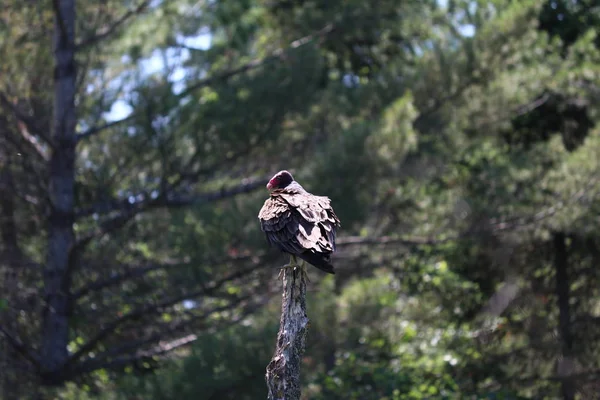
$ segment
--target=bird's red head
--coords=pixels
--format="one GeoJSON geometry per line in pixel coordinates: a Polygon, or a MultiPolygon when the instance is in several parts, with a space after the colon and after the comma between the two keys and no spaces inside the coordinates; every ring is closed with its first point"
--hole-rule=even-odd
{"type": "Polygon", "coordinates": [[[266,186],[268,190],[282,189],[288,186],[294,180],[291,174],[285,170],[280,171],[271,178],[266,186]]]}

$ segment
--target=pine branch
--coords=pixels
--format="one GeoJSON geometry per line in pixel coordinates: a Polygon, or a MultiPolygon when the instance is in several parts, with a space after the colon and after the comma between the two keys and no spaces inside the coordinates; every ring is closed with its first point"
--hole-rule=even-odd
{"type": "Polygon", "coordinates": [[[413,125],[417,130],[421,129],[422,124],[426,123],[430,116],[439,110],[444,106],[450,102],[455,100],[459,97],[464,94],[466,90],[473,86],[477,83],[475,79],[470,79],[465,82],[461,83],[455,90],[448,94],[439,98],[433,99],[433,103],[426,107],[422,108],[422,110],[414,121],[413,125]]]}
{"type": "Polygon", "coordinates": [[[214,333],[236,324],[243,320],[257,310],[261,306],[267,301],[254,302],[249,305],[244,305],[243,310],[236,318],[229,319],[222,323],[207,322],[216,313],[233,309],[252,296],[245,296],[225,306],[218,307],[187,319],[181,320],[174,323],[161,325],[155,328],[156,332],[150,335],[134,340],[124,342],[83,361],[72,368],[74,374],[79,375],[83,373],[115,366],[115,362],[121,365],[129,363],[148,357],[148,351],[153,352],[157,349],[161,349],[165,353],[176,348],[168,344],[178,343],[178,340],[167,342],[170,335],[179,334],[185,334],[190,325],[199,321],[204,321],[204,326],[200,327],[203,332],[214,333]],[[150,345],[150,350],[143,347],[150,345]]]}
{"type": "Polygon", "coordinates": [[[301,395],[300,374],[300,366],[304,351],[309,320],[306,311],[306,276],[304,271],[300,268],[291,269],[286,267],[283,271],[283,282],[282,311],[275,353],[267,367],[265,376],[268,389],[268,400],[299,400],[301,395]]]}
{"type": "MultiPolygon", "coordinates": [[[[141,193],[143,200],[131,204],[128,199],[109,199],[97,203],[89,207],[81,209],[76,212],[76,218],[80,218],[89,216],[95,213],[102,214],[119,211],[123,214],[131,213],[137,214],[148,209],[166,207],[176,207],[203,204],[225,199],[241,194],[251,192],[264,184],[268,181],[269,177],[261,177],[257,178],[249,178],[243,179],[241,183],[230,188],[224,187],[217,191],[198,194],[184,194],[173,191],[168,191],[164,193],[160,193],[152,198],[147,194],[141,193]]],[[[108,221],[120,219],[123,215],[119,215],[103,223],[109,225],[108,221]]]]}
{"type": "Polygon", "coordinates": [[[100,41],[110,36],[116,31],[126,22],[132,17],[138,15],[144,11],[149,4],[151,0],[144,0],[135,8],[129,10],[125,13],[112,24],[102,31],[90,37],[85,39],[75,47],[80,50],[95,44],[100,41]]]}
{"type": "Polygon", "coordinates": [[[193,194],[189,195],[176,193],[169,194],[137,203],[131,204],[125,200],[118,202],[111,200],[105,203],[98,204],[77,213],[76,217],[80,217],[90,215],[101,210],[114,211],[121,211],[119,214],[106,220],[95,230],[85,235],[77,241],[75,248],[80,248],[85,246],[93,239],[115,231],[121,228],[137,215],[148,210],[162,207],[173,208],[209,203],[233,197],[240,194],[251,192],[260,187],[269,179],[267,178],[245,179],[240,185],[229,188],[224,188],[218,191],[201,194],[193,194]]]}
{"type": "Polygon", "coordinates": [[[186,88],[178,97],[184,97],[196,90],[209,85],[215,82],[226,80],[236,75],[253,70],[270,62],[281,59],[284,54],[291,50],[305,45],[312,42],[316,39],[324,37],[332,33],[335,25],[329,24],[316,32],[291,42],[287,48],[280,48],[274,51],[268,56],[261,58],[252,60],[240,66],[214,75],[206,78],[186,88]]]}
{"type": "MultiPolygon", "coordinates": [[[[285,113],[285,106],[279,106],[274,111],[265,128],[258,137],[256,141],[251,144],[247,143],[242,149],[230,155],[227,155],[216,162],[201,168],[194,168],[194,164],[201,158],[203,152],[197,151],[181,169],[179,175],[174,182],[173,186],[177,186],[181,184],[185,181],[192,184],[198,181],[201,176],[210,174],[220,169],[226,169],[236,161],[251,154],[256,148],[260,148],[264,142],[274,131],[278,123],[282,119],[285,113]]],[[[269,179],[265,177],[265,181],[269,179]]]]}
{"type": "MultiPolygon", "coordinates": [[[[182,98],[197,90],[217,82],[227,81],[229,79],[240,74],[256,69],[276,60],[282,60],[284,55],[291,50],[305,45],[317,39],[322,39],[334,31],[334,25],[328,24],[323,28],[316,32],[291,42],[289,46],[285,48],[280,48],[272,52],[269,56],[252,60],[240,66],[224,71],[218,72],[191,85],[176,96],[182,98]]],[[[131,120],[138,114],[133,112],[132,114],[120,120],[114,121],[101,126],[92,128],[89,130],[78,135],[78,140],[85,139],[103,131],[104,130],[121,124],[131,120]]]]}
{"type": "Polygon", "coordinates": [[[439,245],[480,235],[487,232],[492,232],[513,231],[533,226],[552,217],[576,203],[598,196],[598,192],[592,192],[600,178],[593,176],[584,187],[572,195],[564,201],[560,201],[537,212],[529,215],[502,219],[494,219],[483,221],[472,228],[456,235],[442,238],[426,237],[366,236],[351,236],[341,237],[336,240],[336,245],[342,247],[356,245],[403,245],[408,246],[439,245]]]}
{"type": "Polygon", "coordinates": [[[240,270],[215,281],[211,284],[196,291],[182,294],[148,305],[137,308],[109,322],[102,327],[93,338],[90,339],[87,343],[83,344],[79,350],[69,357],[68,364],[72,363],[91,351],[103,340],[114,333],[120,326],[129,321],[157,312],[163,308],[170,307],[185,300],[189,300],[197,298],[201,296],[208,296],[212,295],[225,284],[234,280],[238,279],[251,273],[260,267],[254,266],[252,267],[240,270]]]}

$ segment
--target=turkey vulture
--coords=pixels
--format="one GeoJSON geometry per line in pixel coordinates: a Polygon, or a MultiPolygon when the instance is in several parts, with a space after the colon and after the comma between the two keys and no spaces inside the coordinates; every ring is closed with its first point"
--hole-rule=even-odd
{"type": "Polygon", "coordinates": [[[270,196],[265,202],[258,215],[261,225],[261,229],[265,233],[270,244],[291,255],[291,260],[287,267],[296,267],[296,256],[327,273],[335,274],[334,269],[329,256],[336,250],[335,244],[336,228],[340,226],[340,222],[332,209],[329,197],[316,196],[307,192],[292,176],[288,171],[283,170],[274,175],[266,186],[270,192],[270,196]]]}

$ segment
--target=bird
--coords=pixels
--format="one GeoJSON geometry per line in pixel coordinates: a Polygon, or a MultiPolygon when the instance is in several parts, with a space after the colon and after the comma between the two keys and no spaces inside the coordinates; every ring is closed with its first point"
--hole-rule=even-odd
{"type": "Polygon", "coordinates": [[[290,172],[285,169],[276,173],[269,181],[266,187],[270,194],[269,198],[265,201],[258,215],[260,221],[261,229],[266,235],[269,244],[290,255],[290,262],[281,268],[293,268],[300,267],[305,275],[304,261],[329,274],[335,274],[334,268],[331,262],[331,254],[336,251],[336,229],[342,226],[331,205],[331,200],[325,196],[317,196],[308,192],[295,180],[290,172]],[[299,264],[297,258],[302,259],[299,264]]]}

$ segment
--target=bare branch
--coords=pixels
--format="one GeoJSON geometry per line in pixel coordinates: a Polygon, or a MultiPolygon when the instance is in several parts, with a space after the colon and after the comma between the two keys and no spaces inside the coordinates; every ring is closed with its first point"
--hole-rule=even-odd
{"type": "Polygon", "coordinates": [[[91,292],[99,291],[108,287],[117,285],[125,281],[143,276],[153,271],[167,268],[176,264],[177,263],[168,263],[164,264],[153,264],[145,266],[134,267],[130,266],[125,267],[126,271],[122,273],[114,275],[105,280],[95,281],[74,292],[72,296],[73,300],[75,301],[87,295],[91,292]]]}
{"type": "Polygon", "coordinates": [[[288,51],[305,45],[317,39],[325,37],[334,31],[334,24],[328,24],[325,27],[314,33],[298,39],[294,41],[286,48],[280,48],[272,52],[269,56],[262,58],[252,60],[240,66],[214,75],[201,80],[187,88],[179,94],[179,97],[184,97],[191,93],[191,92],[219,81],[223,81],[241,73],[247,72],[262,66],[270,62],[280,59],[288,51]]]}
{"type": "MultiPolygon", "coordinates": [[[[73,368],[74,375],[80,375],[102,368],[107,369],[111,369],[130,364],[136,361],[165,354],[190,343],[198,339],[196,335],[191,334],[169,342],[160,343],[148,350],[139,350],[130,355],[122,355],[113,359],[109,357],[105,357],[109,352],[112,356],[122,354],[116,351],[118,348],[113,349],[106,353],[102,353],[97,357],[87,360],[73,368]]],[[[209,332],[213,332],[236,324],[242,321],[255,310],[265,302],[259,302],[253,306],[247,307],[239,316],[224,323],[210,326],[209,332]]],[[[124,346],[120,346],[125,354],[128,354],[124,346]]],[[[154,338],[155,341],[160,339],[154,338]]],[[[149,343],[145,339],[144,342],[149,343]]]]}
{"type": "MultiPolygon", "coordinates": [[[[149,201],[137,203],[132,205],[123,201],[120,205],[126,209],[116,216],[105,221],[96,229],[80,238],[76,243],[72,250],[74,254],[78,251],[86,246],[94,239],[119,229],[123,227],[137,215],[150,209],[165,207],[180,207],[192,205],[204,204],[233,197],[237,195],[250,192],[258,188],[267,181],[263,178],[258,179],[248,179],[241,184],[232,188],[222,189],[220,191],[197,195],[182,195],[174,194],[163,197],[160,196],[149,201]]],[[[95,208],[91,210],[87,209],[83,214],[84,215],[95,212],[95,208]]]]}
{"type": "MultiPolygon", "coordinates": [[[[221,167],[228,165],[245,156],[251,153],[253,149],[261,144],[273,130],[284,113],[283,107],[280,107],[274,111],[272,116],[267,123],[264,132],[262,132],[257,141],[251,145],[247,145],[241,150],[231,155],[227,155],[224,159],[203,168],[194,168],[194,164],[199,159],[200,152],[195,153],[182,167],[180,172],[175,176],[175,180],[169,186],[176,187],[185,182],[192,184],[196,182],[202,175],[207,175],[221,167]]],[[[101,214],[108,213],[113,211],[133,209],[134,205],[124,199],[119,200],[115,199],[108,199],[76,212],[76,218],[84,217],[96,213],[101,214]]],[[[203,202],[202,195],[200,197],[196,196],[195,202],[203,202]]],[[[142,195],[143,199],[150,197],[147,193],[142,195]]],[[[173,196],[179,199],[179,201],[184,200],[179,196],[173,196]]],[[[166,196],[158,195],[157,198],[162,198],[166,196]]],[[[269,179],[265,176],[264,180],[265,182],[269,179]]],[[[192,200],[189,196],[187,200],[192,200]]]]}
{"type": "MultiPolygon", "coordinates": [[[[124,266],[125,272],[113,276],[104,280],[91,282],[73,293],[72,298],[77,300],[87,295],[91,292],[99,291],[109,287],[117,285],[128,280],[138,278],[154,271],[175,267],[179,265],[188,265],[187,261],[174,260],[170,262],[152,264],[144,266],[124,266]]],[[[211,265],[218,265],[230,262],[245,262],[250,259],[264,257],[263,253],[230,257],[215,260],[209,259],[202,262],[211,265]]]]}
{"type": "Polygon", "coordinates": [[[28,258],[19,251],[18,252],[5,250],[5,251],[0,252],[0,260],[5,264],[11,264],[15,266],[20,268],[24,268],[36,270],[40,270],[44,267],[40,264],[28,258]]]}
{"type": "MultiPolygon", "coordinates": [[[[15,161],[14,165],[19,165],[22,169],[22,171],[27,173],[27,178],[32,185],[39,189],[40,193],[44,193],[47,189],[44,185],[45,179],[41,171],[45,165],[40,164],[34,157],[28,157],[28,150],[22,140],[21,140],[15,135],[10,134],[5,131],[0,131],[0,135],[4,134],[5,141],[2,145],[9,145],[15,150],[14,153],[19,153],[25,156],[20,156],[15,161]]],[[[13,193],[18,194],[16,185],[12,185],[13,193]]],[[[0,125],[5,121],[0,118],[0,125]]],[[[24,181],[19,180],[20,184],[24,181]]]]}
{"type": "Polygon", "coordinates": [[[496,124],[516,118],[524,115],[538,108],[547,102],[550,98],[550,94],[545,93],[537,98],[527,103],[518,106],[511,109],[500,115],[496,115],[491,117],[490,119],[479,124],[475,123],[475,130],[482,131],[494,126],[496,124]]]}
{"type": "MultiPolygon", "coordinates": [[[[31,135],[30,132],[31,131],[38,137],[42,138],[47,144],[51,144],[51,142],[47,135],[42,134],[41,129],[39,129],[34,118],[30,117],[20,110],[18,106],[11,101],[5,93],[0,92],[0,104],[12,113],[17,120],[26,126],[28,136],[31,135]]],[[[31,144],[31,139],[37,142],[33,137],[32,139],[26,138],[31,144]]],[[[43,150],[40,154],[45,153],[43,150]]]]}
{"type": "Polygon", "coordinates": [[[90,137],[105,130],[122,124],[130,121],[134,119],[134,115],[132,114],[122,119],[113,121],[99,126],[93,127],[86,131],[81,133],[77,136],[77,140],[79,141],[90,137]]]}
{"type": "Polygon", "coordinates": [[[91,37],[85,39],[75,47],[78,50],[80,50],[90,46],[108,37],[114,33],[118,29],[128,20],[133,16],[138,15],[144,11],[149,4],[151,0],[143,0],[137,7],[133,9],[129,10],[109,26],[102,31],[98,33],[91,37]]]}
{"type": "Polygon", "coordinates": [[[174,186],[181,184],[184,180],[192,183],[197,181],[201,175],[205,175],[231,164],[243,157],[248,155],[257,147],[261,145],[274,130],[278,123],[284,115],[284,106],[279,106],[274,111],[265,128],[255,142],[251,144],[248,143],[239,151],[230,155],[227,155],[222,159],[208,166],[201,168],[197,168],[194,172],[193,170],[194,164],[202,153],[200,152],[196,152],[183,167],[179,176],[175,181],[174,186]]]}
{"type": "MultiPolygon", "coordinates": [[[[588,197],[590,191],[598,182],[600,178],[599,176],[592,176],[585,186],[572,195],[566,201],[559,201],[553,205],[546,208],[532,215],[521,217],[508,218],[501,221],[491,220],[490,223],[494,230],[499,231],[516,229],[534,224],[551,217],[555,215],[568,206],[584,200],[588,197]]],[[[591,196],[597,196],[599,193],[595,193],[591,196]]]]}
{"type": "MultiPolygon", "coordinates": [[[[97,213],[104,213],[120,211],[124,214],[132,213],[132,216],[148,209],[166,207],[178,207],[190,205],[195,205],[208,203],[233,197],[240,194],[252,192],[268,181],[268,177],[262,177],[258,178],[245,178],[239,185],[229,188],[224,187],[218,191],[201,194],[181,194],[176,192],[159,194],[153,198],[145,193],[141,196],[145,199],[135,203],[131,203],[126,199],[121,200],[113,199],[98,203],[90,207],[80,210],[76,214],[76,218],[82,218],[97,213]]],[[[102,223],[108,228],[127,215],[120,215],[102,223]]]]}
{"type": "Polygon", "coordinates": [[[149,350],[141,351],[132,355],[118,357],[109,361],[104,360],[101,362],[94,360],[95,362],[84,363],[82,366],[72,370],[73,375],[80,375],[94,371],[101,368],[106,369],[113,369],[131,364],[139,360],[146,359],[164,354],[191,343],[197,340],[197,336],[193,334],[190,334],[182,338],[166,343],[161,343],[149,350]]]}
{"type": "MultiPolygon", "coordinates": [[[[180,320],[174,323],[165,324],[158,327],[158,331],[148,336],[133,340],[128,341],[112,348],[82,362],[84,369],[96,365],[96,368],[114,357],[122,356],[134,352],[138,357],[145,352],[139,350],[144,346],[159,341],[169,334],[181,333],[193,323],[202,320],[206,320],[216,313],[227,311],[236,307],[250,298],[250,296],[244,296],[227,305],[213,308],[213,309],[206,311],[199,315],[194,315],[189,318],[180,320]]],[[[259,306],[255,304],[251,306],[245,306],[244,310],[241,314],[242,319],[259,306]]]]}
{"type": "Polygon", "coordinates": [[[521,116],[530,112],[541,106],[547,102],[550,98],[550,93],[545,93],[533,101],[529,103],[520,106],[514,109],[513,113],[517,116],[521,116]]]}
{"type": "Polygon", "coordinates": [[[452,92],[440,98],[433,100],[433,104],[423,109],[419,114],[413,123],[413,126],[417,129],[421,129],[422,124],[434,113],[436,112],[446,104],[450,101],[454,100],[460,96],[469,88],[477,82],[473,79],[471,79],[461,84],[452,92]]]}
{"type": "Polygon", "coordinates": [[[162,207],[178,207],[208,203],[233,197],[237,195],[251,192],[264,185],[268,180],[268,178],[262,178],[246,179],[240,184],[231,188],[224,188],[218,191],[197,195],[174,194],[165,199],[164,203],[157,206],[162,207]]]}
{"type": "Polygon", "coordinates": [[[376,244],[382,245],[393,244],[399,244],[408,246],[423,245],[436,245],[446,243],[457,238],[452,238],[438,239],[422,237],[414,237],[410,238],[389,236],[373,237],[349,236],[345,237],[341,237],[335,241],[337,246],[376,244]]]}
{"type": "Polygon", "coordinates": [[[514,230],[530,226],[553,216],[568,206],[585,199],[591,189],[598,181],[598,177],[592,177],[586,185],[565,201],[560,201],[555,204],[533,214],[525,216],[507,218],[500,220],[492,219],[480,224],[475,228],[457,235],[443,238],[427,237],[406,237],[384,236],[377,237],[369,236],[364,237],[358,236],[353,236],[341,237],[336,240],[336,245],[344,246],[374,244],[379,245],[404,245],[409,246],[438,245],[474,236],[479,235],[483,232],[496,232],[514,230]]]}
{"type": "Polygon", "coordinates": [[[18,121],[17,120],[18,130],[25,141],[31,145],[31,146],[44,161],[50,161],[50,154],[48,150],[41,145],[35,136],[30,133],[27,126],[22,120],[18,121]]]}
{"type": "Polygon", "coordinates": [[[39,367],[39,363],[38,356],[27,346],[20,340],[16,337],[10,333],[0,324],[0,332],[17,352],[18,352],[25,358],[33,364],[34,366],[39,367]]]}
{"type": "Polygon", "coordinates": [[[249,268],[243,269],[215,281],[211,284],[196,291],[175,296],[153,304],[140,307],[115,319],[104,326],[100,331],[69,358],[69,363],[73,362],[92,350],[104,339],[113,333],[120,326],[126,322],[174,305],[182,301],[196,298],[200,296],[213,294],[225,284],[229,282],[250,274],[260,268],[260,266],[254,266],[249,268]]]}

